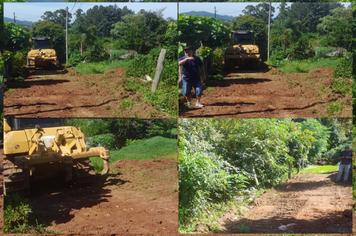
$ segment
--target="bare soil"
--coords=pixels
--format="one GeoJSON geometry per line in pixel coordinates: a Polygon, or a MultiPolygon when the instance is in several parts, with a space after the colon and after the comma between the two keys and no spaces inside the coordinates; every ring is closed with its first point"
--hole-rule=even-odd
{"type": "Polygon", "coordinates": [[[48,230],[63,234],[79,234],[84,233],[88,235],[117,234],[141,234],[172,235],[177,233],[178,221],[178,198],[177,165],[176,160],[170,159],[160,160],[128,160],[120,161],[115,164],[113,172],[119,172],[108,177],[96,176],[89,176],[84,180],[67,187],[49,186],[39,186],[31,192],[30,200],[38,220],[46,226],[48,230]]]}
{"type": "Polygon", "coordinates": [[[221,220],[221,224],[224,232],[243,233],[352,233],[352,187],[350,183],[346,184],[335,183],[334,180],[336,173],[331,174],[302,174],[297,176],[286,183],[272,190],[268,191],[254,201],[250,208],[244,210],[240,215],[233,210],[225,215],[221,220]]]}
{"type": "Polygon", "coordinates": [[[306,73],[296,73],[288,74],[280,72],[276,69],[256,71],[240,71],[228,72],[222,80],[209,81],[207,85],[208,86],[202,97],[202,103],[206,106],[201,109],[188,109],[183,105],[182,98],[180,104],[180,116],[187,117],[239,117],[243,118],[260,117],[286,118],[295,117],[322,117],[326,116],[351,117],[352,111],[352,95],[346,96],[333,92],[331,88],[333,80],[333,69],[329,68],[323,68],[306,73]],[[331,105],[336,103],[343,109],[340,111],[329,110],[331,105]]]}
{"type": "Polygon", "coordinates": [[[18,117],[94,117],[125,117],[154,118],[158,117],[163,118],[168,116],[143,100],[142,95],[135,92],[126,90],[124,85],[126,80],[123,69],[119,69],[109,71],[105,74],[89,75],[78,75],[72,70],[68,72],[63,70],[53,71],[30,71],[30,75],[23,81],[8,82],[4,97],[4,114],[8,116],[15,115],[18,117]],[[129,101],[130,106],[123,106],[124,101],[129,101]]]}

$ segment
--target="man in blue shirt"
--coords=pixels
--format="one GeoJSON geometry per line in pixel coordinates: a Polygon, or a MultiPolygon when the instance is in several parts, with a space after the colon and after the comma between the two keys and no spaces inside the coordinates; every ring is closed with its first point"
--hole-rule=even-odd
{"type": "Polygon", "coordinates": [[[184,49],[185,55],[179,59],[179,75],[182,82],[182,93],[186,100],[186,105],[191,108],[191,102],[190,104],[191,96],[191,91],[194,87],[197,100],[195,105],[198,109],[204,107],[200,101],[202,93],[202,85],[200,75],[201,77],[201,69],[203,64],[200,58],[195,56],[195,52],[192,48],[188,47],[184,49]]]}

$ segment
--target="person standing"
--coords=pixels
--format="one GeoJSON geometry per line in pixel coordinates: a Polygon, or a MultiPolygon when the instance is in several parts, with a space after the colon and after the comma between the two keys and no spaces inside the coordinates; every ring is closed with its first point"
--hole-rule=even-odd
{"type": "Polygon", "coordinates": [[[195,50],[189,47],[184,49],[185,55],[179,59],[179,76],[182,83],[182,93],[185,98],[187,107],[190,108],[191,106],[191,91],[194,87],[197,101],[196,100],[195,108],[201,108],[205,106],[201,102],[201,98],[203,87],[201,81],[201,69],[203,64],[200,58],[195,55],[195,50]]]}
{"type": "Polygon", "coordinates": [[[339,168],[336,180],[337,182],[341,181],[342,176],[343,177],[343,181],[345,182],[349,181],[348,180],[351,168],[352,162],[352,150],[353,149],[349,148],[341,152],[341,156],[339,166],[339,168]]]}

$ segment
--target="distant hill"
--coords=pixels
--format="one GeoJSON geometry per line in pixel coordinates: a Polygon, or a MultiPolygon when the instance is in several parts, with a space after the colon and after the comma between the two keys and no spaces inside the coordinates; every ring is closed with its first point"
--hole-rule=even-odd
{"type": "MultiPolygon", "coordinates": [[[[183,12],[182,14],[193,16],[201,16],[214,17],[214,13],[203,11],[192,11],[188,12],[183,12]]],[[[217,13],[216,18],[224,21],[229,21],[233,20],[234,17],[232,16],[226,15],[222,15],[218,14],[217,13]]]]}
{"type": "MultiPolygon", "coordinates": [[[[28,27],[32,27],[33,23],[34,22],[28,21],[16,20],[16,23],[23,26],[28,27]]],[[[9,22],[13,23],[14,21],[12,18],[4,17],[4,22],[9,22]]]]}

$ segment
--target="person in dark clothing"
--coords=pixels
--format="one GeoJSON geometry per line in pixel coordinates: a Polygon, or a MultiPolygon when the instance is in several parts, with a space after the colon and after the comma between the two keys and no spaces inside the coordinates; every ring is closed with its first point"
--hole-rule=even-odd
{"type": "Polygon", "coordinates": [[[195,52],[192,48],[188,47],[184,49],[185,55],[179,59],[179,73],[180,81],[182,81],[182,93],[186,100],[186,105],[191,108],[191,91],[194,87],[197,100],[195,106],[198,108],[202,108],[203,106],[201,103],[202,87],[201,78],[201,68],[203,64],[200,58],[195,56],[195,52]]]}
{"type": "Polygon", "coordinates": [[[352,150],[353,149],[349,148],[341,152],[341,156],[340,160],[338,173],[337,176],[336,181],[341,181],[342,175],[343,177],[343,181],[346,182],[348,181],[349,176],[351,168],[352,162],[352,150]]]}

